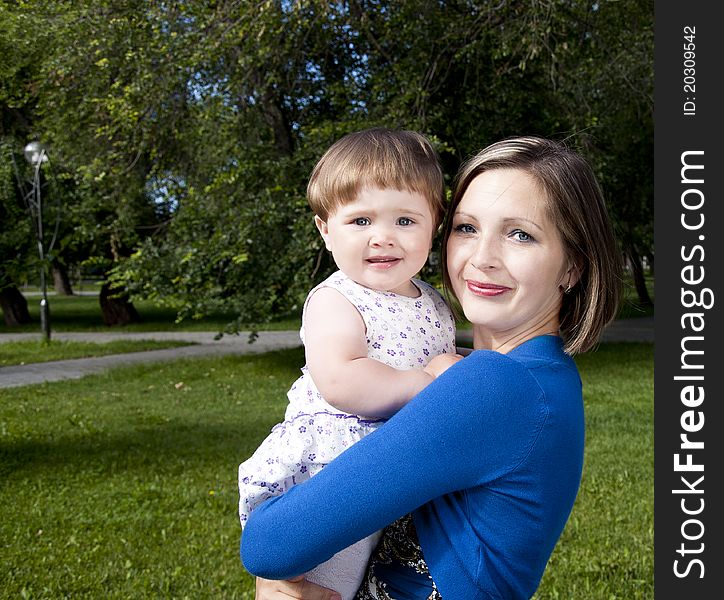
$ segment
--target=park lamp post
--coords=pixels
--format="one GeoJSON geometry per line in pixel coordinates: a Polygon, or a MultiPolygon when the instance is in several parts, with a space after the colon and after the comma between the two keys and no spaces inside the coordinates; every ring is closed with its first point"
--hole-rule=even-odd
{"type": "MultiPolygon", "coordinates": [[[[47,271],[46,251],[44,245],[43,212],[41,189],[41,166],[49,160],[46,148],[39,141],[32,141],[24,147],[24,156],[34,169],[31,189],[25,196],[27,206],[30,212],[34,226],[40,262],[40,275],[41,293],[40,310],[41,328],[44,341],[49,342],[51,336],[50,317],[47,293],[47,283],[46,279],[47,271]]],[[[55,240],[54,236],[48,248],[49,253],[55,240]]]]}

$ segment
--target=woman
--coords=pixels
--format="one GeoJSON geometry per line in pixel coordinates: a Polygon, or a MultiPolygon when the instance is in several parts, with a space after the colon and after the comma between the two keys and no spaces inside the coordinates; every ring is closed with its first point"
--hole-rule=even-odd
{"type": "Polygon", "coordinates": [[[558,143],[535,137],[520,137],[493,144],[468,161],[459,172],[444,231],[444,280],[472,325],[474,352],[447,370],[382,427],[343,454],[308,482],[254,510],[240,543],[242,559],[249,572],[263,578],[286,581],[257,580],[257,597],[333,598],[332,594],[297,577],[353,542],[389,524],[372,559],[357,598],[429,599],[528,598],[534,593],[576,498],[583,461],[584,430],[581,382],[571,355],[591,348],[616,312],[620,290],[619,258],[602,196],[588,163],[558,143]]]}

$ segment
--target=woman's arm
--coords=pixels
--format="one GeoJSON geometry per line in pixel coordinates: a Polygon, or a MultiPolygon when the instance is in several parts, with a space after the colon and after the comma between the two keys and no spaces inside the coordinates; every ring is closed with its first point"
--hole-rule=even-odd
{"type": "Polygon", "coordinates": [[[345,412],[372,417],[388,417],[395,413],[414,396],[434,379],[433,374],[421,369],[399,370],[368,357],[365,324],[357,309],[339,292],[331,288],[321,288],[314,293],[307,302],[304,325],[306,362],[308,369],[317,388],[328,403],[345,412]]]}
{"type": "Polygon", "coordinates": [[[450,368],[379,429],[350,448],[308,481],[294,487],[284,495],[267,501],[253,511],[242,536],[241,555],[245,566],[252,574],[271,579],[286,579],[308,571],[341,550],[431,500],[447,493],[466,489],[498,476],[522,458],[524,441],[501,444],[498,423],[505,422],[507,430],[530,431],[532,409],[524,391],[532,379],[518,363],[494,352],[478,351],[450,368]]]}

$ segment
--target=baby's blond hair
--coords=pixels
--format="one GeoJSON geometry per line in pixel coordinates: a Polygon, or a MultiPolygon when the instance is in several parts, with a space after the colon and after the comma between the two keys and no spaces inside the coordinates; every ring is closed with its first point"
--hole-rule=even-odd
{"type": "Polygon", "coordinates": [[[325,153],[314,167],[307,188],[307,200],[314,213],[325,221],[341,206],[353,201],[365,186],[389,189],[403,190],[420,194],[427,200],[433,216],[435,228],[440,224],[444,211],[444,180],[437,153],[426,137],[416,132],[383,128],[371,128],[346,135],[333,144],[325,153]]]}

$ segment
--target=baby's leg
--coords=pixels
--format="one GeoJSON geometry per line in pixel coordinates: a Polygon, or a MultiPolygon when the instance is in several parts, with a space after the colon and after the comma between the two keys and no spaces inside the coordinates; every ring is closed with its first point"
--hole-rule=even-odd
{"type": "Polygon", "coordinates": [[[334,590],[340,593],[343,600],[353,600],[364,577],[370,555],[376,546],[380,538],[380,532],[377,532],[339,552],[327,561],[306,574],[307,579],[317,584],[334,590]]]}

